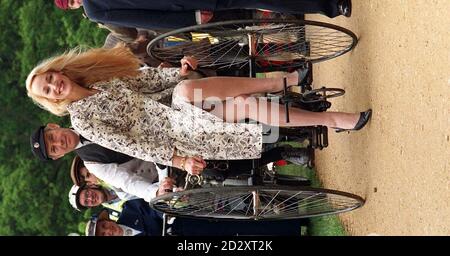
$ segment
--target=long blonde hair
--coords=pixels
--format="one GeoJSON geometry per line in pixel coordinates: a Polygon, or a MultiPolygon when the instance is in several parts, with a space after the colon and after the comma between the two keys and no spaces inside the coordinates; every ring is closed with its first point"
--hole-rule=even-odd
{"type": "Polygon", "coordinates": [[[139,72],[140,62],[124,44],[119,44],[111,49],[105,49],[101,48],[84,51],[80,48],[76,48],[58,56],[47,59],[40,63],[31,71],[26,80],[26,87],[28,92],[28,96],[39,106],[58,116],[62,116],[67,114],[66,106],[71,102],[67,100],[51,100],[41,96],[32,93],[31,86],[34,78],[38,75],[48,72],[61,72],[72,81],[83,87],[87,87],[91,84],[101,81],[107,81],[115,78],[130,77],[137,76],[139,72]]]}

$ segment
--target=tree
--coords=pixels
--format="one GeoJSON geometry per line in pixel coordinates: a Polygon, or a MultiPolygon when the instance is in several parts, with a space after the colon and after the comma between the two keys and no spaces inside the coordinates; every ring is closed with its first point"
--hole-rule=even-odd
{"type": "Polygon", "coordinates": [[[91,212],[89,211],[83,214],[77,213],[68,203],[67,196],[71,183],[69,172],[71,157],[67,155],[64,159],[48,163],[42,163],[33,157],[30,151],[29,138],[31,132],[39,126],[48,122],[55,122],[67,126],[69,123],[67,118],[60,118],[53,116],[37,107],[27,96],[24,84],[27,75],[39,61],[79,45],[91,47],[98,47],[102,45],[107,32],[102,30],[93,23],[82,17],[81,10],[65,12],[54,7],[52,1],[18,0],[0,0],[0,67],[2,71],[0,75],[0,92],[2,96],[0,100],[1,109],[0,114],[0,145],[0,235],[66,235],[73,232],[82,232],[86,218],[91,212]]]}

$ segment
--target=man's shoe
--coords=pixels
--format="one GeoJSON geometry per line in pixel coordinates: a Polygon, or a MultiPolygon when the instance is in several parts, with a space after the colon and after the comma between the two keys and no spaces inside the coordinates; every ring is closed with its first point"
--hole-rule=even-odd
{"type": "Polygon", "coordinates": [[[352,11],[352,4],[351,0],[339,0],[338,5],[338,10],[340,14],[346,17],[351,17],[352,11]]]}
{"type": "Polygon", "coordinates": [[[284,152],[280,153],[283,158],[283,159],[293,164],[301,166],[310,166],[310,161],[309,150],[305,148],[293,148],[287,147],[284,152]]]}

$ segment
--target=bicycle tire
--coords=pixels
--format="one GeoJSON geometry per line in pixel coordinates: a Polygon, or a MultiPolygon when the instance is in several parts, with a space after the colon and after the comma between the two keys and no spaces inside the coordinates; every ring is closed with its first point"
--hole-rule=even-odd
{"type": "Polygon", "coordinates": [[[204,188],[166,194],[155,198],[150,202],[150,206],[156,210],[174,216],[180,216],[193,218],[214,219],[270,220],[281,219],[293,219],[314,217],[340,213],[350,211],[361,207],[364,203],[364,199],[356,195],[345,192],[320,188],[302,187],[272,186],[250,186],[238,187],[209,188],[204,188]]]}
{"type": "Polygon", "coordinates": [[[314,89],[306,92],[302,94],[301,101],[304,103],[311,103],[323,101],[327,101],[327,99],[333,98],[341,96],[345,94],[345,90],[340,88],[331,88],[321,87],[323,88],[314,89]],[[327,94],[327,93],[331,93],[332,94],[327,94]]]}
{"type": "Polygon", "coordinates": [[[236,69],[242,69],[248,66],[250,58],[254,58],[258,72],[265,72],[297,68],[308,61],[315,63],[331,59],[344,54],[354,48],[358,42],[355,34],[349,30],[332,24],[314,21],[300,20],[233,20],[192,26],[176,30],[160,35],[151,41],[147,47],[148,54],[154,58],[176,65],[184,55],[191,55],[199,59],[199,67],[217,69],[231,68],[236,69]],[[258,39],[255,47],[259,47],[256,53],[249,56],[250,51],[242,46],[248,45],[248,36],[250,32],[258,39]],[[163,46],[170,38],[182,40],[178,42],[170,41],[177,45],[163,46]],[[257,28],[264,25],[265,27],[257,28]]]}

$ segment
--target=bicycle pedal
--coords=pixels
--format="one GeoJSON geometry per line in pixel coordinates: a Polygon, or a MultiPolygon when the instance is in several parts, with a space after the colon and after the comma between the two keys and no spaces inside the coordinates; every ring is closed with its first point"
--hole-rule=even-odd
{"type": "Polygon", "coordinates": [[[318,149],[322,150],[324,148],[328,146],[328,128],[325,126],[317,126],[312,129],[311,138],[311,147],[314,149],[318,149]]]}
{"type": "Polygon", "coordinates": [[[328,128],[326,126],[322,126],[322,132],[321,130],[322,138],[322,143],[323,147],[328,147],[328,128]]]}
{"type": "Polygon", "coordinates": [[[313,64],[310,62],[307,63],[308,71],[309,71],[306,79],[305,79],[308,85],[312,85],[313,81],[313,64]]]}
{"type": "Polygon", "coordinates": [[[314,128],[311,132],[310,139],[310,145],[313,149],[317,149],[318,147],[319,142],[318,144],[316,133],[314,128]]]}
{"type": "Polygon", "coordinates": [[[315,135],[316,135],[317,148],[318,147],[321,151],[323,148],[322,139],[321,132],[322,131],[315,130],[317,131],[315,135]]]}

